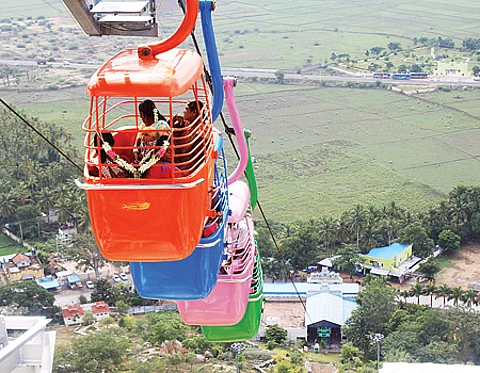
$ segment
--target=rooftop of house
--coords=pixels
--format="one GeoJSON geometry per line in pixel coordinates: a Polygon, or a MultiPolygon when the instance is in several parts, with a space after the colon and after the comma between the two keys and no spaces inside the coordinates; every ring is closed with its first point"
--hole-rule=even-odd
{"type": "Polygon", "coordinates": [[[55,289],[60,287],[59,281],[50,277],[44,277],[36,280],[37,284],[38,284],[47,290],[51,289],[55,289]]]}
{"type": "Polygon", "coordinates": [[[17,254],[16,256],[12,258],[12,262],[16,265],[17,265],[22,261],[28,261],[30,263],[32,262],[31,258],[23,254],[17,254]]]}
{"type": "Polygon", "coordinates": [[[71,318],[77,315],[82,316],[84,315],[84,311],[82,307],[80,305],[74,304],[75,305],[70,305],[66,307],[62,308],[62,313],[64,318],[71,318]]]}
{"type": "Polygon", "coordinates": [[[94,314],[105,313],[110,313],[110,310],[109,305],[102,301],[101,302],[97,302],[91,306],[92,311],[94,314]]]}
{"type": "Polygon", "coordinates": [[[340,294],[323,290],[323,291],[309,293],[307,296],[306,306],[305,323],[308,326],[323,321],[335,324],[342,327],[350,317],[353,310],[359,306],[354,299],[344,297],[340,294]]]}
{"type": "Polygon", "coordinates": [[[407,244],[394,243],[389,246],[371,249],[369,253],[365,256],[376,258],[387,259],[392,259],[396,256],[402,252],[411,245],[407,244]]]}

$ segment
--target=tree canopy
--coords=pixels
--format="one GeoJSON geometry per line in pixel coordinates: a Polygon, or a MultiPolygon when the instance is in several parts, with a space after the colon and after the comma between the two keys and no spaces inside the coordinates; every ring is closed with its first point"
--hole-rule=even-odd
{"type": "Polygon", "coordinates": [[[44,315],[42,316],[53,317],[54,311],[54,296],[49,292],[33,281],[23,281],[19,282],[14,282],[0,287],[0,306],[19,306],[26,310],[26,315],[33,316],[44,315]]]}

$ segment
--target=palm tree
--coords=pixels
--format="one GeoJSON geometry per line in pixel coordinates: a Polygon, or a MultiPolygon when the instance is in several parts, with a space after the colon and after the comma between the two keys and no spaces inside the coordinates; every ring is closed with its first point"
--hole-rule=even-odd
{"type": "Polygon", "coordinates": [[[65,224],[72,216],[73,218],[73,213],[71,203],[72,205],[71,200],[68,199],[64,197],[62,197],[58,199],[58,200],[55,207],[58,209],[58,216],[59,222],[65,224]]]}
{"type": "Polygon", "coordinates": [[[430,296],[430,308],[434,307],[433,306],[433,296],[436,292],[437,288],[434,284],[427,284],[424,288],[424,294],[430,296]]]}
{"type": "Polygon", "coordinates": [[[438,206],[437,212],[438,214],[438,219],[442,222],[449,222],[451,219],[451,207],[447,201],[441,201],[438,206]]]}
{"type": "Polygon", "coordinates": [[[386,245],[391,245],[395,228],[394,227],[394,221],[388,218],[382,218],[379,222],[379,224],[378,231],[382,238],[382,242],[386,245]]]}
{"type": "Polygon", "coordinates": [[[387,208],[388,212],[390,218],[396,220],[400,220],[402,216],[403,210],[397,206],[395,202],[393,200],[387,208]]]}
{"type": "Polygon", "coordinates": [[[405,304],[407,304],[407,298],[410,297],[410,291],[406,290],[402,291],[398,293],[399,296],[404,298],[405,300],[405,304]]]}
{"type": "Polygon", "coordinates": [[[458,200],[451,201],[451,206],[450,215],[454,224],[454,229],[458,231],[464,224],[467,218],[467,203],[464,201],[460,200],[456,199],[458,200]]]}
{"type": "Polygon", "coordinates": [[[454,299],[454,305],[458,305],[459,300],[461,300],[464,294],[464,291],[459,287],[454,287],[456,288],[452,288],[451,291],[450,295],[448,296],[448,300],[454,299]]]}
{"type": "Polygon", "coordinates": [[[445,308],[446,298],[450,296],[451,292],[451,289],[448,285],[444,284],[443,284],[436,288],[435,294],[437,295],[436,298],[443,297],[443,308],[445,308]]]}
{"type": "Polygon", "coordinates": [[[44,211],[47,215],[48,222],[50,222],[49,217],[50,217],[49,212],[49,210],[55,206],[56,199],[53,190],[48,188],[43,188],[39,193],[37,196],[38,201],[38,205],[42,211],[44,211]]]}
{"type": "Polygon", "coordinates": [[[9,218],[15,213],[17,206],[17,201],[15,197],[9,193],[1,193],[0,196],[0,219],[4,220],[9,218]]]}
{"type": "Polygon", "coordinates": [[[376,207],[372,205],[368,205],[366,209],[366,211],[368,218],[369,221],[372,222],[376,221],[379,217],[380,216],[380,212],[376,207]]]}
{"type": "Polygon", "coordinates": [[[335,240],[335,235],[336,231],[335,227],[335,223],[334,219],[330,217],[322,218],[318,225],[318,229],[319,237],[320,241],[323,241],[324,245],[326,245],[329,249],[335,240]]]}
{"type": "Polygon", "coordinates": [[[360,231],[363,227],[365,222],[365,211],[362,205],[358,205],[354,207],[354,208],[350,213],[350,225],[351,229],[355,232],[356,236],[356,240],[357,248],[359,248],[360,235],[360,231]]]}
{"type": "Polygon", "coordinates": [[[362,251],[363,253],[367,253],[370,249],[378,246],[379,233],[378,232],[376,228],[370,225],[363,228],[360,238],[360,246],[363,250],[362,251]]]}
{"type": "Polygon", "coordinates": [[[477,291],[473,290],[468,290],[466,291],[465,291],[461,300],[467,307],[471,307],[472,305],[473,304],[478,305],[479,300],[477,291]]]}
{"type": "Polygon", "coordinates": [[[336,231],[335,237],[336,241],[343,244],[348,242],[351,236],[351,232],[349,228],[347,220],[345,219],[345,215],[341,215],[343,216],[338,220],[337,220],[335,225],[336,231]]]}
{"type": "Polygon", "coordinates": [[[415,215],[408,211],[405,211],[401,219],[403,226],[407,226],[417,221],[417,219],[415,215]]]}
{"type": "Polygon", "coordinates": [[[91,225],[90,217],[88,207],[86,203],[84,204],[75,208],[77,219],[77,227],[79,230],[86,231],[91,225]]]}
{"type": "Polygon", "coordinates": [[[410,295],[412,296],[416,296],[417,298],[417,305],[419,305],[420,301],[420,295],[424,294],[424,286],[418,283],[417,284],[413,286],[410,290],[410,295]]]}

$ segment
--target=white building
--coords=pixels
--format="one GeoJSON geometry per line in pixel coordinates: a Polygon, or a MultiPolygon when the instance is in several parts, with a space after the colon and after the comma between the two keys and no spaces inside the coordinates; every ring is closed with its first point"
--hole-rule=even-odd
{"type": "Polygon", "coordinates": [[[99,321],[109,316],[111,311],[109,306],[105,302],[101,301],[100,302],[92,303],[81,305],[75,304],[63,307],[62,312],[65,324],[65,325],[69,326],[70,325],[81,324],[85,315],[85,313],[90,312],[92,313],[96,321],[99,321]]]}
{"type": "Polygon", "coordinates": [[[446,364],[426,363],[392,363],[384,362],[383,367],[380,369],[380,373],[402,373],[406,372],[413,373],[480,373],[480,366],[454,364],[450,365],[446,364]]]}
{"type": "Polygon", "coordinates": [[[44,317],[6,316],[0,316],[0,372],[5,373],[51,373],[52,371],[56,332],[45,330],[46,326],[51,320],[44,317]],[[9,330],[11,334],[15,331],[16,338],[8,338],[9,330]],[[19,331],[23,331],[22,335],[18,335],[19,331]]]}

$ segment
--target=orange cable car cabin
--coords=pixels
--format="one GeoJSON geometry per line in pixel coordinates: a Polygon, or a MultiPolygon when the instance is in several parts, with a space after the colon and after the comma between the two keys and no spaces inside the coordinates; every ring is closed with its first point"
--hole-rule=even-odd
{"type": "Polygon", "coordinates": [[[84,183],[76,183],[86,191],[93,231],[100,249],[105,258],[116,261],[166,261],[183,259],[192,253],[201,238],[206,218],[212,214],[211,207],[214,159],[213,130],[210,111],[211,95],[203,75],[203,61],[197,53],[189,50],[173,49],[147,59],[140,58],[136,49],[121,51],[103,65],[90,80],[86,92],[91,96],[90,113],[82,126],[86,134],[84,142],[85,154],[84,183]],[[154,115],[164,119],[163,126],[143,127],[138,105],[145,99],[152,100],[158,110],[154,115]],[[186,104],[193,101],[198,114],[195,120],[186,121],[175,114],[183,111],[186,104]],[[147,132],[163,139],[163,143],[147,144],[140,141],[147,132]],[[134,152],[140,152],[147,158],[152,154],[159,156],[153,160],[135,162],[134,152]],[[113,138],[113,144],[106,140],[113,138]]]}

